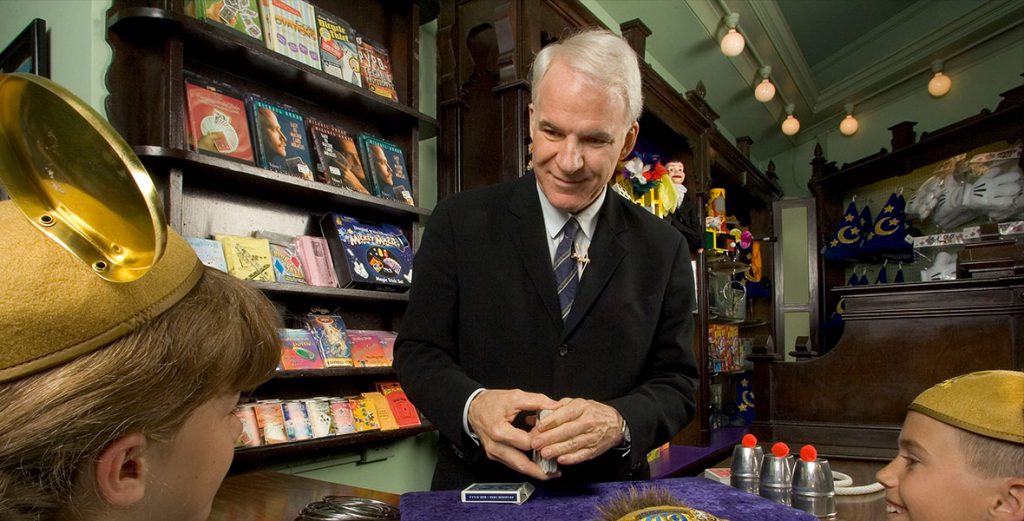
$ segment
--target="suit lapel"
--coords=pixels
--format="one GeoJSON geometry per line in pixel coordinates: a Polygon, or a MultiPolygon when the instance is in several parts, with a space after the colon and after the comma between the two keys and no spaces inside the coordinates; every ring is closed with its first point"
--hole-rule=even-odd
{"type": "Polygon", "coordinates": [[[549,251],[545,239],[545,228],[535,178],[532,172],[519,179],[511,194],[508,208],[510,216],[506,224],[506,231],[515,245],[515,249],[546,309],[550,319],[556,328],[561,328],[561,319],[549,251]]]}
{"type": "Polygon", "coordinates": [[[585,270],[562,333],[563,340],[576,328],[605,287],[627,252],[620,242],[619,237],[626,229],[620,197],[610,190],[606,195],[600,214],[595,234],[587,254],[590,261],[585,270]]]}

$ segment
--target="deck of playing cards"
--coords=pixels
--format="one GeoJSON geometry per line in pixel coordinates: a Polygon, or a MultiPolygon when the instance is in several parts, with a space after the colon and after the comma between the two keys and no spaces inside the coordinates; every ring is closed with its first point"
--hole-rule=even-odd
{"type": "Polygon", "coordinates": [[[461,497],[462,502],[469,503],[503,503],[520,504],[527,500],[534,490],[534,486],[528,482],[520,483],[475,483],[462,490],[461,497]]]}
{"type": "MultiPolygon", "coordinates": [[[[553,459],[546,459],[542,457],[539,450],[533,449],[532,460],[539,465],[542,470],[547,474],[555,474],[558,470],[557,460],[553,459]]],[[[536,419],[541,420],[553,411],[550,410],[540,410],[536,419]]]]}

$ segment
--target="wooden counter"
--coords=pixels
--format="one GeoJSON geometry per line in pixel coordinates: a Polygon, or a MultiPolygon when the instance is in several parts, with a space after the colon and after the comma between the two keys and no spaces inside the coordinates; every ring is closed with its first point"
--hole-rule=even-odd
{"type": "Polygon", "coordinates": [[[215,497],[209,521],[293,521],[308,503],[318,500],[327,495],[340,495],[364,497],[379,500],[395,506],[399,506],[399,496],[395,494],[338,484],[277,472],[248,472],[227,477],[215,497]]]}

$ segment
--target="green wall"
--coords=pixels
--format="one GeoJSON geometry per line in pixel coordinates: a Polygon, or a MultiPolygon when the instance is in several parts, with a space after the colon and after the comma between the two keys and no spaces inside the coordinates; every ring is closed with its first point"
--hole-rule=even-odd
{"type": "Polygon", "coordinates": [[[107,92],[103,82],[103,76],[111,60],[111,54],[105,39],[105,12],[109,4],[106,0],[0,0],[0,47],[4,47],[12,40],[36,17],[45,20],[50,34],[51,56],[50,66],[52,79],[68,89],[88,103],[101,114],[106,114],[102,107],[107,92]]]}

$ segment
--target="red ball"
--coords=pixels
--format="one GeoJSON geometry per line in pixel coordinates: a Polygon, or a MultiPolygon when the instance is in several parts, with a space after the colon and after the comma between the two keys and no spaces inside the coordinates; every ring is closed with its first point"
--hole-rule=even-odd
{"type": "Polygon", "coordinates": [[[772,450],[773,455],[780,458],[788,456],[790,451],[789,446],[782,442],[778,442],[773,445],[772,450]]]}
{"type": "Polygon", "coordinates": [[[817,452],[814,446],[808,444],[802,447],[800,451],[800,456],[802,461],[809,462],[814,462],[817,458],[817,452]]]}
{"type": "Polygon", "coordinates": [[[757,445],[757,438],[752,434],[746,434],[742,439],[742,446],[746,448],[752,448],[757,445]]]}

